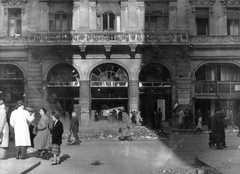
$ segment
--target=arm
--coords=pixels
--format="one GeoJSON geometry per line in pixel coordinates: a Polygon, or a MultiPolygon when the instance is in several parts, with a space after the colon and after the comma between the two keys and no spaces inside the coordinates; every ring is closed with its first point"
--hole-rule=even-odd
{"type": "Polygon", "coordinates": [[[0,133],[2,131],[7,120],[6,117],[6,112],[2,112],[0,116],[0,133]]]}

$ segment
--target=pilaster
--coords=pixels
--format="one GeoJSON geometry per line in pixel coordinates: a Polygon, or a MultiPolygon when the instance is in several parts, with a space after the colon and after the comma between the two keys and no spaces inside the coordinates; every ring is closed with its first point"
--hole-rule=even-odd
{"type": "Polygon", "coordinates": [[[89,2],[89,26],[90,30],[97,30],[97,19],[96,15],[97,17],[96,10],[96,2],[89,2]]]}
{"type": "Polygon", "coordinates": [[[128,9],[129,7],[128,16],[128,29],[126,30],[131,31],[137,31],[138,29],[138,22],[139,18],[138,20],[137,9],[137,0],[128,0],[128,9]]]}
{"type": "Polygon", "coordinates": [[[39,5],[39,18],[38,20],[40,24],[39,29],[41,31],[48,31],[49,29],[49,7],[47,2],[41,2],[39,5]]]}
{"type": "Polygon", "coordinates": [[[139,81],[129,81],[129,111],[135,110],[139,110],[139,81]]]}
{"type": "Polygon", "coordinates": [[[80,92],[80,101],[79,101],[81,108],[80,107],[81,112],[79,113],[81,113],[80,117],[81,121],[81,123],[85,125],[89,123],[90,119],[90,111],[89,113],[90,107],[90,92],[89,81],[87,80],[85,81],[81,81],[80,92]]]}
{"type": "Polygon", "coordinates": [[[121,30],[120,28],[121,32],[125,32],[127,30],[128,24],[128,3],[126,2],[121,2],[121,8],[120,6],[121,10],[121,30]]]}
{"type": "Polygon", "coordinates": [[[79,13],[79,30],[82,31],[89,31],[89,0],[80,0],[79,6],[80,4],[79,13]]]}

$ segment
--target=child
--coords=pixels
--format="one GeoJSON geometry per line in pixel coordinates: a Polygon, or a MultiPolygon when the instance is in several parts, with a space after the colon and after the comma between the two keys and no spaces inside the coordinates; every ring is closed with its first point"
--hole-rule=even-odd
{"type": "Polygon", "coordinates": [[[63,125],[61,121],[58,119],[60,118],[58,114],[56,113],[55,112],[52,116],[53,123],[52,130],[52,146],[53,160],[52,165],[60,164],[60,155],[61,151],[60,146],[62,143],[62,135],[64,130],[63,129],[63,125]]]}
{"type": "Polygon", "coordinates": [[[201,116],[198,118],[197,131],[201,132],[202,130],[202,117],[201,116]]]}

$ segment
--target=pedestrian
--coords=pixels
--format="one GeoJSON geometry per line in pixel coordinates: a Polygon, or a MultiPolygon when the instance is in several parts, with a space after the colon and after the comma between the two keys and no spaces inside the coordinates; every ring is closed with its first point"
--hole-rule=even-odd
{"type": "MultiPolygon", "coordinates": [[[[31,147],[34,147],[34,139],[37,133],[36,128],[36,126],[34,122],[33,124],[34,120],[33,122],[29,122],[29,130],[31,143],[31,147]]],[[[32,108],[31,107],[27,107],[24,109],[28,111],[30,115],[35,117],[35,113],[34,113],[32,108]]]]}
{"type": "Polygon", "coordinates": [[[179,111],[179,129],[183,129],[184,128],[185,116],[184,109],[183,109],[179,111]]]}
{"type": "Polygon", "coordinates": [[[202,130],[202,116],[200,115],[199,114],[197,127],[196,131],[201,132],[202,130]]]}
{"type": "Polygon", "coordinates": [[[6,158],[7,151],[9,144],[9,127],[7,119],[7,113],[6,115],[5,105],[3,101],[4,100],[0,100],[0,136],[1,134],[0,139],[1,139],[0,142],[0,160],[6,158]]]}
{"type": "Polygon", "coordinates": [[[64,131],[62,121],[61,123],[60,118],[58,114],[58,113],[55,112],[52,116],[53,125],[52,128],[52,146],[51,151],[53,155],[53,158],[52,165],[60,164],[61,163],[60,159],[61,149],[60,147],[62,143],[62,135],[64,131]]]}
{"type": "Polygon", "coordinates": [[[68,139],[69,146],[70,145],[80,145],[81,141],[80,142],[78,134],[79,130],[79,121],[76,113],[74,112],[72,112],[72,118],[70,124],[70,130],[69,128],[70,133],[68,139]],[[75,142],[71,143],[71,137],[72,133],[75,139],[75,142]]]}
{"type": "Polygon", "coordinates": [[[38,149],[40,157],[47,160],[50,158],[48,152],[49,147],[50,149],[51,137],[50,132],[51,126],[51,122],[49,118],[46,114],[47,110],[44,108],[42,108],[39,110],[40,118],[36,126],[37,128],[37,133],[34,139],[34,146],[37,150],[38,149]]]}
{"type": "Polygon", "coordinates": [[[215,112],[212,118],[212,122],[211,127],[213,142],[216,143],[216,148],[218,149],[222,149],[228,147],[226,146],[225,137],[224,120],[224,110],[221,108],[217,108],[216,107],[215,112]]]}
{"type": "Polygon", "coordinates": [[[25,159],[26,157],[27,146],[31,146],[30,135],[29,131],[28,122],[32,122],[34,120],[34,116],[30,115],[28,111],[24,110],[24,104],[22,100],[19,100],[17,103],[18,108],[11,113],[10,122],[11,125],[14,129],[15,137],[16,155],[16,159],[25,159]]]}
{"type": "Polygon", "coordinates": [[[131,118],[131,123],[135,124],[136,126],[136,111],[134,110],[130,112],[131,118]]]}
{"type": "Polygon", "coordinates": [[[239,131],[238,131],[237,135],[239,138],[240,134],[240,108],[239,110],[236,117],[236,123],[239,131]]]}
{"type": "Polygon", "coordinates": [[[94,121],[98,122],[99,120],[99,115],[97,111],[95,111],[94,120],[94,121]]]}
{"type": "Polygon", "coordinates": [[[125,110],[123,110],[122,113],[122,120],[121,125],[119,131],[121,134],[121,136],[119,138],[120,141],[125,141],[125,140],[129,141],[133,140],[131,136],[130,137],[131,133],[131,124],[129,115],[127,114],[125,110]]]}
{"type": "Polygon", "coordinates": [[[203,120],[203,116],[200,108],[197,110],[196,119],[195,117],[195,122],[198,126],[200,116],[203,120]]]}
{"type": "Polygon", "coordinates": [[[162,113],[161,108],[158,108],[158,110],[155,115],[156,116],[155,119],[155,128],[161,129],[162,125],[161,126],[162,122],[162,118],[163,114],[162,113]]]}
{"type": "Polygon", "coordinates": [[[136,125],[138,126],[141,126],[141,123],[143,120],[141,116],[141,111],[136,111],[136,119],[135,117],[136,121],[136,125]]]}
{"type": "Polygon", "coordinates": [[[212,116],[209,110],[208,112],[208,124],[209,138],[209,142],[208,143],[210,148],[215,147],[214,141],[213,141],[211,128],[212,122],[212,116]]]}

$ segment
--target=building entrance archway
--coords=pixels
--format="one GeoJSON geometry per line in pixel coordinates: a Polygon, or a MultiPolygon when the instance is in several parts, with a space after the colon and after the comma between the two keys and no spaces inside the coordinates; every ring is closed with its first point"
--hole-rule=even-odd
{"type": "Polygon", "coordinates": [[[79,105],[80,89],[79,91],[80,85],[80,77],[78,72],[72,65],[64,63],[60,63],[52,67],[47,76],[47,83],[48,97],[53,108],[57,111],[63,116],[65,117],[66,112],[68,113],[71,118],[71,113],[74,111],[79,110],[79,105]]]}
{"type": "Polygon", "coordinates": [[[127,73],[126,70],[119,65],[112,63],[105,63],[107,64],[102,64],[94,68],[90,76],[91,98],[91,116],[92,120],[95,113],[97,111],[100,115],[100,119],[107,119],[111,113],[114,109],[118,112],[119,108],[127,110],[128,108],[128,84],[129,78],[127,73]]]}

